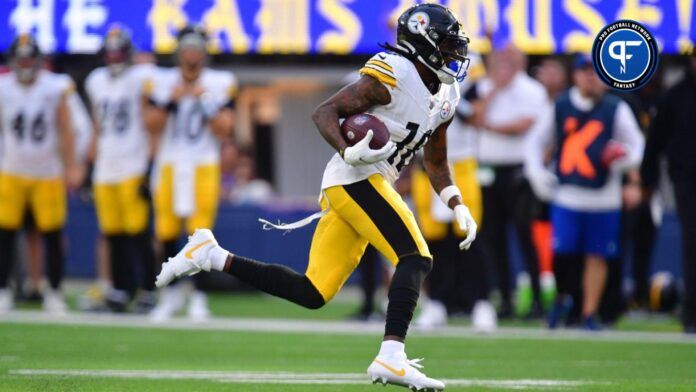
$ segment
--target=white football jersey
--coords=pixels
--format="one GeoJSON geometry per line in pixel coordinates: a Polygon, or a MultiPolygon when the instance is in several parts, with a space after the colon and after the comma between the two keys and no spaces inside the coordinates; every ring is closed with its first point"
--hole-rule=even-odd
{"type": "Polygon", "coordinates": [[[98,125],[99,135],[94,174],[94,183],[113,183],[144,174],[147,167],[149,143],[141,112],[141,99],[157,67],[147,64],[131,66],[114,78],[106,67],[96,68],[86,79],[86,89],[92,104],[95,120],[98,125]]]}
{"type": "MultiPolygon", "coordinates": [[[[164,133],[160,143],[157,160],[159,165],[173,163],[183,160],[187,160],[197,165],[202,164],[218,163],[220,159],[220,145],[218,140],[210,130],[204,115],[200,101],[190,96],[186,96],[179,101],[176,111],[170,113],[164,133]]],[[[202,71],[198,82],[215,102],[221,106],[231,101],[236,93],[237,85],[236,79],[232,72],[206,69],[202,71]]],[[[174,88],[182,82],[181,72],[178,68],[174,68],[160,71],[155,79],[155,85],[152,99],[160,105],[165,105],[170,102],[174,88]]]]}
{"type": "Polygon", "coordinates": [[[374,164],[357,167],[347,164],[338,153],[334,155],[327,165],[322,182],[322,190],[332,186],[351,184],[365,179],[373,174],[380,173],[392,184],[397,178],[400,171],[424,145],[437,127],[451,119],[460,98],[459,87],[456,83],[451,85],[443,84],[435,95],[431,94],[420,77],[414,64],[403,56],[388,52],[381,52],[371,58],[359,72],[363,75],[369,75],[380,81],[387,89],[392,97],[389,104],[376,106],[367,111],[384,122],[390,133],[390,139],[397,144],[398,151],[387,159],[374,164]]]}
{"type": "Polygon", "coordinates": [[[36,81],[27,87],[19,82],[13,73],[0,75],[0,114],[3,143],[2,163],[0,166],[3,172],[24,176],[44,178],[61,176],[63,172],[63,165],[59,149],[59,138],[57,126],[57,111],[61,98],[67,94],[73,94],[74,86],[69,76],[42,70],[38,73],[36,81]]]}

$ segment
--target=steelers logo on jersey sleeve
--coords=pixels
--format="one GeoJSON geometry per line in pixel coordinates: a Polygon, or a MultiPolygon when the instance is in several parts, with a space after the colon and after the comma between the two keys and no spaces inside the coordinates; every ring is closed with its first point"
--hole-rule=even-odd
{"type": "Polygon", "coordinates": [[[452,106],[450,102],[451,101],[444,101],[442,105],[440,111],[440,116],[443,120],[449,118],[452,111],[452,106]]]}

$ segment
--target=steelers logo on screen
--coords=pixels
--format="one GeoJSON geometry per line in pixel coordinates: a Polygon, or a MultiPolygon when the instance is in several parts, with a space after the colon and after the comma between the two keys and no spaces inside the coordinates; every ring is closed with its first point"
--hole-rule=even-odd
{"type": "Polygon", "coordinates": [[[657,67],[658,61],[658,52],[657,43],[647,28],[639,23],[631,20],[619,20],[604,27],[598,34],[595,39],[592,50],[592,56],[596,73],[606,84],[614,89],[628,91],[638,89],[647,83],[653,75],[657,67]]]}

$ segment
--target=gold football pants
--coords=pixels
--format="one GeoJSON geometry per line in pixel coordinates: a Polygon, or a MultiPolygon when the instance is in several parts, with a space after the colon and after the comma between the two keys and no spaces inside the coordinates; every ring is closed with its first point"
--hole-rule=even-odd
{"type": "MultiPolygon", "coordinates": [[[[431,211],[434,193],[427,175],[423,170],[417,170],[413,172],[412,183],[412,196],[419,226],[428,241],[435,241],[444,239],[448,232],[448,225],[452,224],[455,235],[464,238],[464,233],[455,222],[447,223],[436,220],[433,216],[431,211]]],[[[454,162],[453,167],[454,184],[461,190],[463,202],[469,209],[480,230],[482,215],[482,199],[480,186],[477,177],[477,161],[473,158],[454,162]]]]}
{"type": "Polygon", "coordinates": [[[24,222],[26,208],[30,208],[37,228],[40,232],[48,232],[62,229],[66,219],[67,210],[66,189],[62,178],[37,178],[27,177],[6,173],[0,173],[0,228],[8,230],[19,230],[24,222]]]}
{"type": "Polygon", "coordinates": [[[327,188],[322,199],[322,208],[330,207],[328,213],[321,218],[314,233],[306,275],[327,302],[338,292],[358,264],[368,243],[372,244],[378,250],[395,266],[403,256],[419,255],[425,258],[432,259],[426,243],[409,208],[392,186],[378,173],[365,180],[352,184],[327,188]]]}

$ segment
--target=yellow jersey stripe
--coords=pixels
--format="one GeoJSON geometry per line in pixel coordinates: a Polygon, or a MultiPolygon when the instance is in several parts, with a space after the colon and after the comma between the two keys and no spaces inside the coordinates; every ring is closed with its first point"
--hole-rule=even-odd
{"type": "Polygon", "coordinates": [[[391,76],[386,74],[382,71],[374,68],[367,65],[358,72],[362,75],[368,75],[373,77],[382,83],[393,88],[397,87],[396,86],[396,79],[391,76]]]}
{"type": "Polygon", "coordinates": [[[393,73],[393,69],[390,65],[385,62],[378,60],[370,60],[366,63],[369,64],[370,64],[378,66],[390,72],[391,73],[393,73]]]}
{"type": "Polygon", "coordinates": [[[153,83],[152,79],[146,79],[143,83],[142,90],[142,94],[146,96],[149,96],[153,93],[154,89],[154,83],[153,83]]]}
{"type": "Polygon", "coordinates": [[[236,85],[232,85],[228,88],[227,95],[228,99],[231,100],[235,99],[237,95],[238,91],[238,90],[236,85]]]}
{"type": "Polygon", "coordinates": [[[396,79],[393,74],[390,73],[385,71],[381,68],[377,66],[371,64],[367,64],[363,67],[365,68],[369,68],[379,72],[392,79],[396,80],[396,79]]]}

